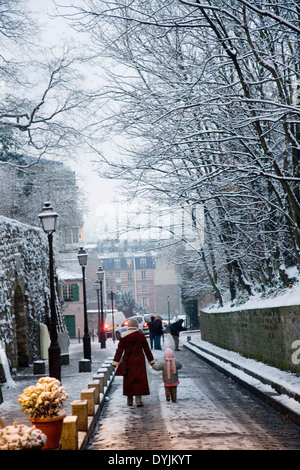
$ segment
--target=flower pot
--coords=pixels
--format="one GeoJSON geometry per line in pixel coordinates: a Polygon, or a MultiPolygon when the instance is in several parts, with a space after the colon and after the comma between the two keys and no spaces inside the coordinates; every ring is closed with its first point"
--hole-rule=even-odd
{"type": "Polygon", "coordinates": [[[60,444],[60,439],[62,431],[63,421],[66,415],[63,413],[51,418],[37,418],[29,417],[30,420],[35,427],[39,429],[47,436],[47,440],[45,444],[42,448],[42,450],[49,450],[58,448],[60,444]]]}

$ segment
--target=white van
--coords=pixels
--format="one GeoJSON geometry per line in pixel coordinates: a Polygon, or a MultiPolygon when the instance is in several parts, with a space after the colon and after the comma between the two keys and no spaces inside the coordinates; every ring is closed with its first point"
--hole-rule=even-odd
{"type": "Polygon", "coordinates": [[[125,315],[121,312],[116,310],[113,313],[110,311],[105,312],[105,320],[104,318],[105,326],[105,331],[107,335],[107,337],[112,337],[113,331],[113,327],[115,329],[121,325],[126,319],[125,315]]]}
{"type": "Polygon", "coordinates": [[[139,329],[142,332],[147,336],[149,335],[149,330],[146,318],[144,315],[138,315],[136,316],[130,317],[126,319],[125,320],[121,325],[121,326],[117,328],[115,332],[116,334],[116,339],[119,340],[121,336],[122,333],[127,330],[128,324],[129,319],[133,319],[137,320],[139,329]]]}

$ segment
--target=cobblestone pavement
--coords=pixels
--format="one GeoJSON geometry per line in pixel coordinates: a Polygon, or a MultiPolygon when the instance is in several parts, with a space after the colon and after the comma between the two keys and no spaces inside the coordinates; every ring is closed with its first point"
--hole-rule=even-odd
{"type": "MultiPolygon", "coordinates": [[[[178,400],[176,404],[166,402],[160,373],[148,367],[148,373],[151,395],[143,398],[144,407],[140,408],[126,406],[126,399],[122,394],[122,377],[115,377],[110,394],[110,399],[105,405],[95,431],[89,442],[89,450],[196,450],[300,450],[300,428],[218,371],[194,356],[191,352],[183,350],[175,354],[176,358],[184,365],[180,372],[180,384],[178,388],[178,400]]],[[[173,347],[172,339],[166,336],[164,347],[173,347]]],[[[163,351],[154,351],[154,355],[157,360],[162,359],[163,351]]]]}

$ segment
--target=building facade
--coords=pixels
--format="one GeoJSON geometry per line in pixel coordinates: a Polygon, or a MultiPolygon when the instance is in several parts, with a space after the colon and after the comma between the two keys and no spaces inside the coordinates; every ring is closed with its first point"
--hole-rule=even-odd
{"type": "Polygon", "coordinates": [[[84,331],[84,314],[83,291],[83,280],[81,275],[76,272],[69,271],[58,267],[56,271],[58,279],[58,289],[60,301],[61,303],[67,329],[70,337],[83,337],[84,331]]]}
{"type": "Polygon", "coordinates": [[[150,253],[136,253],[125,252],[121,253],[116,253],[105,255],[101,255],[100,263],[105,271],[105,282],[106,304],[111,308],[110,292],[116,292],[127,291],[131,290],[134,293],[137,303],[147,308],[148,313],[155,313],[155,288],[154,284],[155,268],[155,257],[150,253]]]}
{"type": "MultiPolygon", "coordinates": [[[[96,291],[94,285],[97,278],[97,271],[100,265],[104,270],[105,274],[103,286],[103,304],[104,312],[116,309],[116,295],[111,303],[111,292],[116,293],[124,291],[132,291],[137,303],[145,308],[147,312],[162,315],[166,320],[170,316],[171,321],[175,317],[184,314],[184,309],[181,302],[180,277],[178,266],[174,264],[170,258],[154,251],[143,251],[134,246],[127,247],[129,251],[125,250],[126,246],[118,246],[113,249],[106,249],[100,250],[97,244],[85,245],[88,256],[85,272],[88,321],[89,330],[91,335],[97,333],[98,304],[96,291]]],[[[60,287],[60,296],[63,301],[63,309],[66,323],[70,336],[83,336],[84,320],[83,292],[82,287],[82,274],[78,261],[76,252],[59,253],[59,267],[57,271],[60,287]]]]}

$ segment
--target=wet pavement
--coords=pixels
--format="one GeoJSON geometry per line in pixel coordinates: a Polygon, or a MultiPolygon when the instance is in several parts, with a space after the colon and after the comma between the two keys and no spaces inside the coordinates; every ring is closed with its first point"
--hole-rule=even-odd
{"type": "MultiPolygon", "coordinates": [[[[154,370],[147,364],[147,369],[151,395],[143,397],[144,406],[140,408],[126,406],[126,399],[122,393],[122,377],[115,376],[105,405],[87,447],[89,451],[109,451],[108,458],[116,459],[124,451],[137,455],[138,451],[152,451],[152,458],[161,455],[165,451],[188,458],[186,451],[211,450],[300,450],[300,427],[287,419],[240,385],[198,357],[189,350],[181,347],[183,350],[176,352],[176,358],[183,366],[179,373],[178,399],[176,403],[166,402],[161,373],[154,370]]],[[[72,341],[70,347],[70,365],[62,365],[62,384],[69,395],[64,407],[67,414],[71,414],[71,401],[79,399],[81,390],[85,388],[97,370],[108,357],[113,357],[117,344],[108,338],[106,349],[101,349],[97,341],[92,342],[92,371],[88,373],[79,373],[79,361],[83,356],[83,345],[72,341]]],[[[15,421],[29,425],[29,420],[17,403],[18,397],[25,387],[35,383],[39,377],[32,374],[32,368],[28,368],[14,378],[14,387],[1,386],[5,403],[0,405],[0,416],[6,424],[11,424],[15,421]]],[[[162,351],[152,351],[157,362],[163,360],[163,350],[167,347],[174,348],[173,341],[169,335],[165,335],[162,351]]],[[[182,344],[187,342],[187,334],[181,334],[180,340],[182,344]]],[[[158,461],[151,464],[169,464],[166,462],[158,461]]],[[[172,464],[178,465],[184,461],[172,464]]],[[[118,463],[114,461],[108,463],[118,463]]]]}
{"type": "MultiPolygon", "coordinates": [[[[183,367],[179,372],[178,399],[176,403],[166,402],[161,374],[148,367],[148,375],[151,394],[143,398],[144,408],[128,407],[122,393],[122,377],[115,377],[110,393],[110,399],[105,405],[97,427],[88,447],[89,450],[168,450],[173,452],[181,450],[300,450],[300,428],[232,380],[198,358],[188,350],[176,351],[176,359],[182,363],[183,367]]],[[[163,347],[173,347],[172,339],[167,334],[163,347]]],[[[160,361],[163,356],[163,351],[153,351],[156,360],[160,361]]]]}

